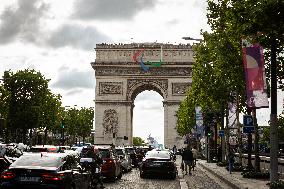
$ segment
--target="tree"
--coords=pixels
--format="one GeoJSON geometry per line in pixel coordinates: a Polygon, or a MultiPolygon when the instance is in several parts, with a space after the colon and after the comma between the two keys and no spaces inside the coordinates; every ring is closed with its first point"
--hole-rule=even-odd
{"type": "Polygon", "coordinates": [[[140,137],[133,137],[133,145],[136,146],[145,146],[146,145],[144,140],[140,137]]]}
{"type": "MultiPolygon", "coordinates": [[[[278,0],[261,0],[257,1],[251,0],[208,0],[208,22],[214,32],[223,33],[228,33],[232,35],[237,35],[240,37],[247,37],[251,38],[252,43],[260,43],[266,50],[265,56],[266,62],[267,79],[271,86],[272,91],[271,95],[273,95],[272,102],[276,99],[277,82],[271,79],[272,71],[277,73],[279,88],[283,89],[284,86],[282,82],[284,78],[284,69],[283,47],[284,37],[283,33],[284,29],[284,1],[278,0]],[[277,69],[273,68],[277,65],[277,69]]],[[[271,149],[271,182],[278,180],[277,169],[277,142],[277,124],[276,126],[277,118],[277,112],[276,103],[271,102],[271,106],[274,108],[271,108],[271,129],[273,129],[270,139],[272,144],[271,149]]],[[[256,157],[256,169],[259,170],[260,161],[258,149],[258,133],[256,133],[256,151],[255,149],[256,157]]]]}
{"type": "Polygon", "coordinates": [[[8,127],[10,131],[16,131],[15,136],[18,136],[18,132],[22,134],[22,138],[20,140],[25,143],[28,130],[30,130],[30,139],[32,135],[32,129],[39,128],[40,124],[40,118],[43,113],[43,102],[46,97],[50,92],[48,88],[48,81],[41,73],[34,70],[19,70],[15,74],[9,71],[4,71],[4,86],[6,90],[10,92],[9,112],[8,117],[8,127]]]}
{"type": "Polygon", "coordinates": [[[92,128],[93,128],[94,112],[93,108],[86,108],[84,107],[80,109],[73,108],[67,109],[63,114],[62,118],[64,119],[66,132],[71,136],[72,140],[71,142],[74,143],[76,139],[76,137],[81,137],[83,138],[83,142],[85,142],[85,138],[90,135],[92,128]]]}

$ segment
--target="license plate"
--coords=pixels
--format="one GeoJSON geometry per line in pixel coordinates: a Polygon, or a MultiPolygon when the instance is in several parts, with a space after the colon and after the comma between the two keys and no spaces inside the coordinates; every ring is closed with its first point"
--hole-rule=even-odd
{"type": "Polygon", "coordinates": [[[22,176],[18,179],[23,182],[39,182],[40,178],[41,177],[34,177],[22,176]]]}
{"type": "Polygon", "coordinates": [[[158,167],[162,164],[158,163],[153,163],[149,165],[152,167],[158,167]]]}
{"type": "Polygon", "coordinates": [[[98,168],[96,168],[95,173],[100,173],[100,169],[98,168]]]}

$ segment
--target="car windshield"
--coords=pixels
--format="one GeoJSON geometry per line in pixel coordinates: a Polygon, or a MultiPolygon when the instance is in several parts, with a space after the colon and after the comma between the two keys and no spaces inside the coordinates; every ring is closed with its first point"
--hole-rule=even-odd
{"type": "Polygon", "coordinates": [[[62,163],[62,159],[59,157],[40,156],[32,156],[26,155],[28,156],[22,156],[13,163],[12,162],[11,167],[24,166],[33,166],[50,167],[59,167],[62,163]]]}
{"type": "Polygon", "coordinates": [[[99,152],[102,158],[110,158],[110,151],[107,149],[99,149],[99,152]]]}
{"type": "Polygon", "coordinates": [[[169,153],[165,152],[157,151],[149,151],[151,152],[147,152],[146,157],[149,158],[157,158],[170,159],[170,157],[169,153]]]}
{"type": "Polygon", "coordinates": [[[127,154],[131,154],[136,152],[135,151],[133,148],[125,148],[125,152],[126,150],[127,154]]]}
{"type": "Polygon", "coordinates": [[[55,147],[45,147],[47,148],[43,147],[32,147],[30,150],[30,152],[35,152],[33,153],[42,152],[56,152],[59,150],[55,147]]]}
{"type": "Polygon", "coordinates": [[[118,155],[124,155],[123,150],[121,149],[116,149],[117,156],[118,155]]]}

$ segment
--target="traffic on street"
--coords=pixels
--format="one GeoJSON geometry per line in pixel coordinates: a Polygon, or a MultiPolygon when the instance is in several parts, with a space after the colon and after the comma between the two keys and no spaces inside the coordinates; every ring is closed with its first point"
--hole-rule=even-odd
{"type": "Polygon", "coordinates": [[[122,146],[116,147],[112,145],[93,145],[89,144],[85,146],[77,147],[45,145],[40,145],[29,147],[24,145],[14,144],[1,144],[1,181],[0,188],[43,188],[92,189],[99,188],[120,189],[124,188],[129,189],[133,188],[150,189],[177,189],[181,188],[181,181],[184,179],[193,186],[211,186],[215,188],[222,188],[222,186],[214,179],[208,177],[206,171],[199,167],[192,171],[192,175],[185,175],[180,167],[181,161],[181,156],[168,149],[153,149],[129,146],[125,147],[122,146]],[[201,181],[206,177],[206,181],[201,181]]]}

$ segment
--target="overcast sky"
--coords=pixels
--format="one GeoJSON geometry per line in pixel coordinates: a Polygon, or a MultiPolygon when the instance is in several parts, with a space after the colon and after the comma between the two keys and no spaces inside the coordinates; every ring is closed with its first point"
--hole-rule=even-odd
{"type": "MultiPolygon", "coordinates": [[[[97,43],[121,43],[142,42],[187,43],[180,38],[190,36],[194,38],[200,38],[200,30],[209,30],[206,18],[206,0],[72,0],[1,0],[0,9],[0,71],[10,70],[14,71],[26,69],[34,69],[41,72],[47,79],[51,79],[50,84],[53,93],[60,93],[63,97],[63,106],[70,106],[74,105],[90,107],[94,106],[95,92],[95,79],[94,72],[89,63],[95,61],[95,53],[94,48],[97,43]]],[[[150,133],[161,142],[163,141],[163,116],[162,98],[158,93],[146,91],[138,95],[135,101],[134,118],[134,136],[140,136],[145,139],[150,133]]],[[[268,120],[270,115],[266,112],[259,116],[261,121],[268,120]]]]}

